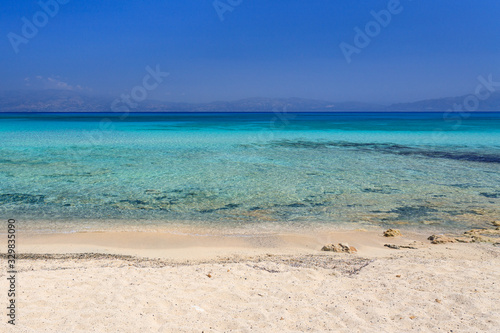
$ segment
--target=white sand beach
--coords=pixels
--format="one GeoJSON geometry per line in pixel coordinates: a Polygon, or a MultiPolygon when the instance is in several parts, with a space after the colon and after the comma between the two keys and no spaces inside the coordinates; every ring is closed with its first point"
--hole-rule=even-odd
{"type": "MultiPolygon", "coordinates": [[[[378,232],[351,231],[316,235],[280,235],[256,245],[255,240],[205,238],[146,233],[90,233],[39,235],[19,240],[21,253],[30,253],[18,259],[17,311],[16,326],[8,325],[5,314],[0,325],[2,332],[364,332],[498,332],[500,305],[500,248],[488,243],[454,243],[433,245],[421,234],[387,239],[378,232]],[[322,243],[343,241],[356,247],[359,252],[351,254],[320,251],[322,243]],[[388,244],[410,244],[417,249],[390,249],[383,245],[388,244]]],[[[0,276],[0,290],[7,290],[6,270],[2,269],[0,276]]],[[[6,304],[6,293],[2,293],[2,304],[6,304]]]]}

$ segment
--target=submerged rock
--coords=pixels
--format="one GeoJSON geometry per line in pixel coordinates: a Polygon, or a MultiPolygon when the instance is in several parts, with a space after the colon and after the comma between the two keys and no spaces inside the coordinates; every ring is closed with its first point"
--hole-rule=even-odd
{"type": "Polygon", "coordinates": [[[480,235],[476,235],[478,236],[472,236],[472,242],[481,243],[494,243],[499,240],[497,238],[487,237],[480,235]]]}
{"type": "Polygon", "coordinates": [[[500,235],[500,232],[497,227],[497,229],[473,229],[464,233],[464,234],[469,235],[500,235]]]}
{"type": "Polygon", "coordinates": [[[418,249],[418,248],[413,246],[407,245],[402,245],[388,244],[384,244],[384,246],[393,249],[418,249]]]}
{"type": "Polygon", "coordinates": [[[463,233],[463,235],[454,235],[450,236],[438,235],[433,235],[428,238],[432,244],[438,244],[458,242],[461,243],[491,243],[496,244],[500,239],[500,228],[492,229],[486,229],[472,229],[463,233]]]}
{"type": "Polygon", "coordinates": [[[500,236],[500,232],[499,228],[495,228],[497,229],[473,229],[464,233],[466,235],[472,238],[472,242],[479,242],[494,243],[498,242],[500,236]]]}
{"type": "Polygon", "coordinates": [[[473,238],[465,237],[456,237],[454,238],[456,242],[463,243],[469,243],[474,242],[473,238]]]}
{"type": "Polygon", "coordinates": [[[328,251],[340,253],[353,253],[357,252],[357,249],[353,247],[348,245],[347,243],[343,243],[335,244],[331,243],[333,244],[328,244],[322,247],[321,251],[328,251]]]}
{"type": "Polygon", "coordinates": [[[385,231],[384,231],[383,235],[386,237],[393,237],[402,236],[402,233],[397,229],[389,229],[385,231]]]}
{"type": "Polygon", "coordinates": [[[440,244],[451,243],[455,243],[456,241],[456,239],[454,238],[442,235],[433,235],[429,237],[428,240],[430,240],[432,244],[440,244]]]}

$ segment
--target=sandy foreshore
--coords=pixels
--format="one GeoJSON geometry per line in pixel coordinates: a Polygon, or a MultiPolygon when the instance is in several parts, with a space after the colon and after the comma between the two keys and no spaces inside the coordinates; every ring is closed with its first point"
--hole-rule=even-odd
{"type": "MultiPolygon", "coordinates": [[[[8,324],[5,309],[0,326],[0,331],[11,332],[497,332],[500,325],[500,248],[489,243],[464,243],[430,244],[426,234],[404,233],[403,237],[387,238],[382,236],[382,230],[369,231],[338,231],[304,234],[281,234],[240,237],[162,233],[114,232],[33,235],[18,237],[16,328],[8,324]],[[324,244],[346,242],[357,249],[357,253],[336,253],[319,251],[324,244]],[[408,245],[413,248],[390,249],[385,244],[408,245]]],[[[0,275],[1,308],[6,308],[8,287],[6,261],[3,254],[0,275]]]]}

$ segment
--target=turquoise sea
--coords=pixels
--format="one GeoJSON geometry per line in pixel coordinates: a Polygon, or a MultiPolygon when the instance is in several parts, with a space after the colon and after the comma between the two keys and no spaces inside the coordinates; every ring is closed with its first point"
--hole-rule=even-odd
{"type": "Polygon", "coordinates": [[[197,226],[209,228],[236,228],[250,232],[319,226],[342,228],[365,228],[371,226],[410,228],[460,229],[485,226],[500,217],[500,113],[449,114],[445,113],[180,113],[114,114],[94,113],[0,114],[0,215],[3,219],[16,218],[24,229],[37,232],[69,232],[90,230],[168,228],[179,226],[197,226]]]}

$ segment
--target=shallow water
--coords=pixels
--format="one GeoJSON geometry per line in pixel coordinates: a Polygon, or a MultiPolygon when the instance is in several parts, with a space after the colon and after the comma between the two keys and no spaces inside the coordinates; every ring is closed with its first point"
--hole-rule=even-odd
{"type": "Polygon", "coordinates": [[[393,226],[413,228],[432,227],[444,229],[458,229],[481,226],[500,218],[500,113],[478,113],[454,116],[432,113],[405,114],[401,113],[294,113],[279,112],[268,114],[215,113],[203,114],[132,114],[124,116],[107,114],[0,114],[0,215],[25,221],[22,228],[38,231],[75,231],[130,227],[137,229],[178,225],[213,227],[240,227],[251,231],[270,226],[306,228],[313,225],[342,227],[393,226]]]}

